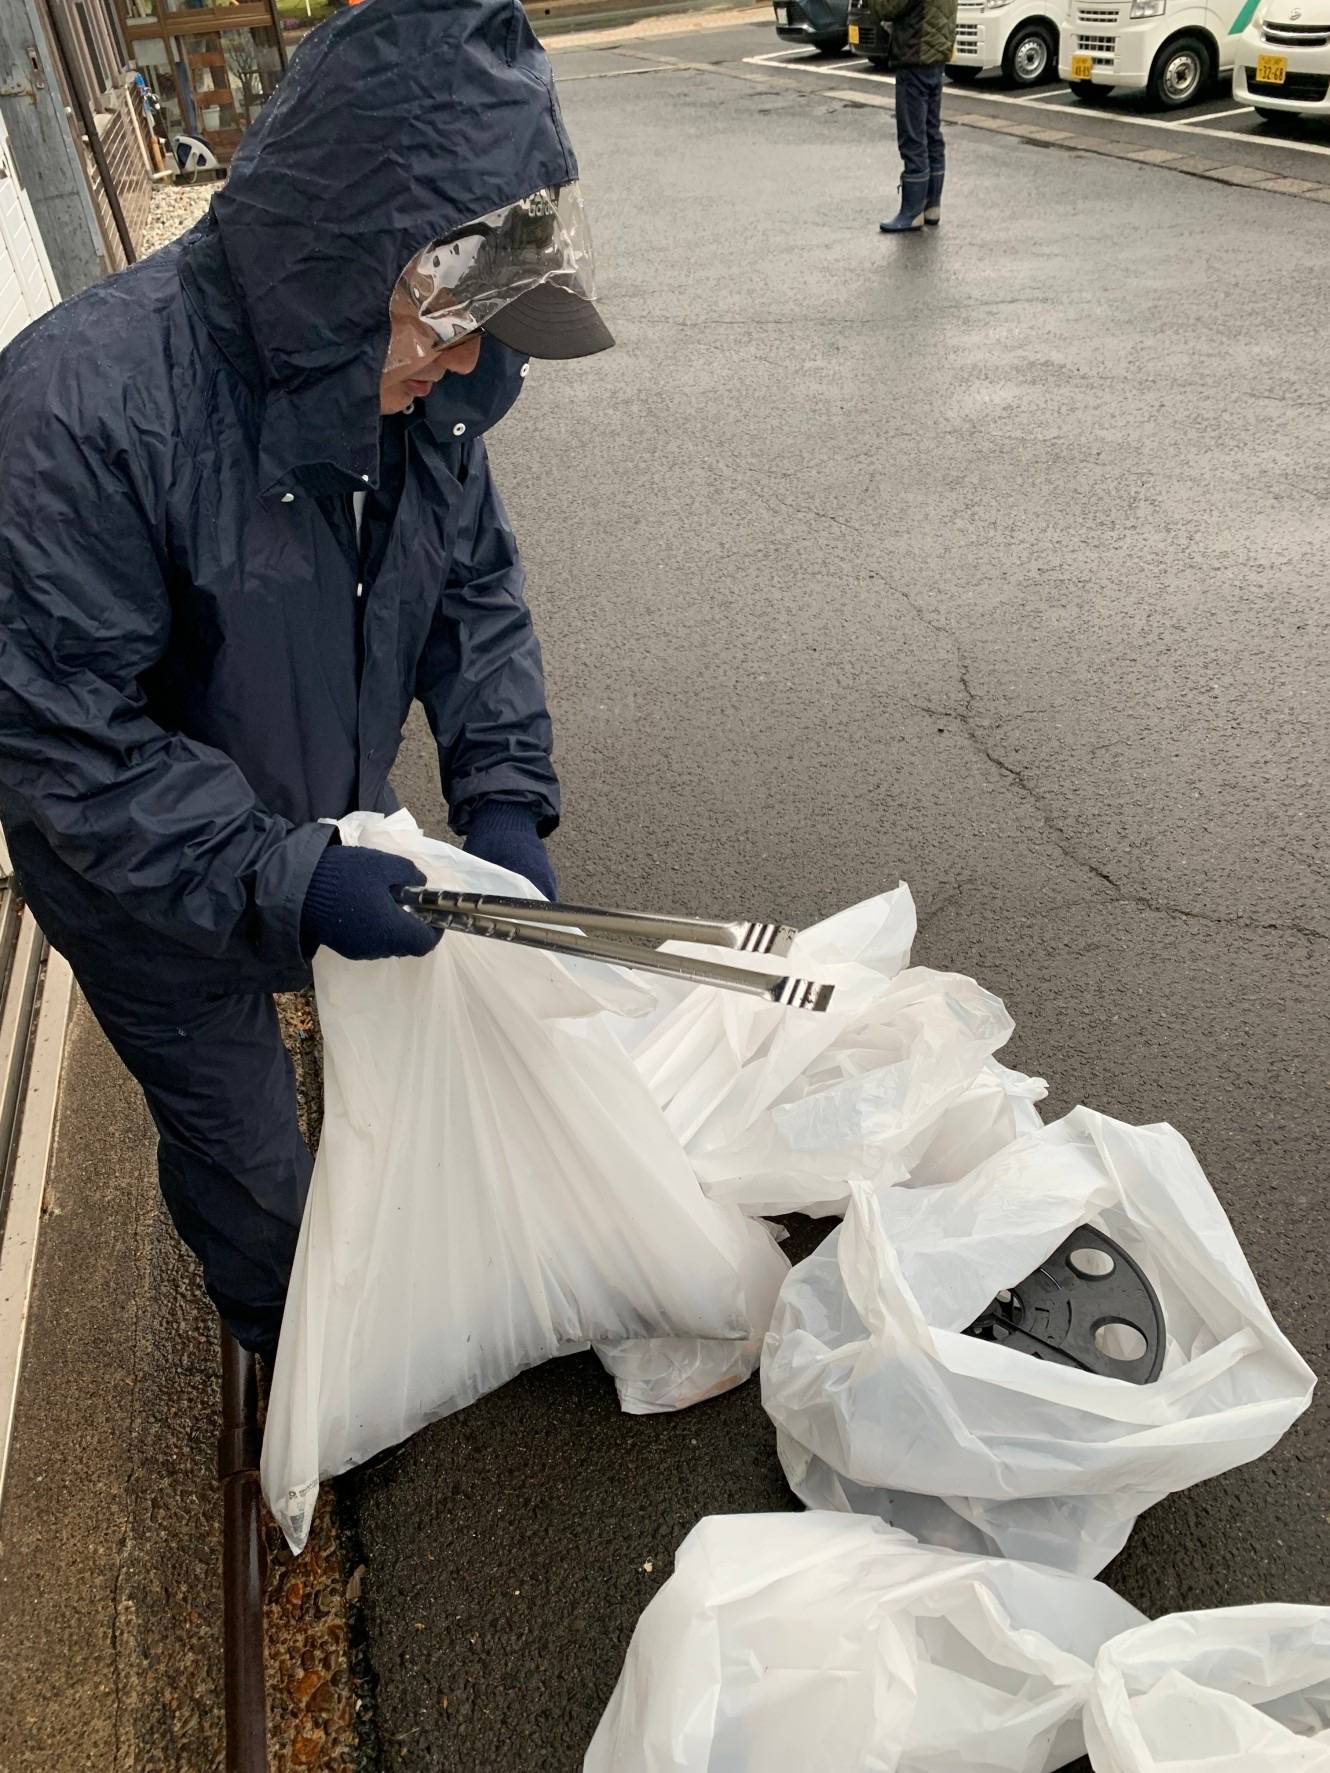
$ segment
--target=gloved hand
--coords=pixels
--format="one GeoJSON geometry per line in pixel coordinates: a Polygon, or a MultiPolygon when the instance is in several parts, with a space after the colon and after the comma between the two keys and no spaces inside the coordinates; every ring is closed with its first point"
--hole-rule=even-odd
{"type": "Polygon", "coordinates": [[[537,834],[538,813],[522,804],[493,800],[481,802],[473,814],[465,845],[466,851],[525,877],[549,900],[557,899],[557,881],[544,844],[537,834]]]}
{"type": "Polygon", "coordinates": [[[435,947],[443,933],[400,906],[392,896],[391,888],[425,884],[425,876],[405,858],[370,848],[346,846],[333,842],[326,848],[311,877],[301,912],[300,935],[303,952],[309,957],[323,944],[352,960],[425,955],[435,947]]]}

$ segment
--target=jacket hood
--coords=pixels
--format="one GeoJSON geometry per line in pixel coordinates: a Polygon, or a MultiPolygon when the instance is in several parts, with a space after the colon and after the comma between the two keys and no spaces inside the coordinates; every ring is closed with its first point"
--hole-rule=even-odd
{"type": "Polygon", "coordinates": [[[213,221],[256,348],[266,395],[259,466],[264,492],[278,492],[297,482],[310,492],[330,492],[377,475],[379,431],[378,387],[389,336],[388,304],[401,269],[428,242],[540,188],[576,179],[576,163],[562,124],[549,63],[517,0],[365,0],[311,33],[294,56],[287,76],[248,132],[213,207],[213,221]]]}

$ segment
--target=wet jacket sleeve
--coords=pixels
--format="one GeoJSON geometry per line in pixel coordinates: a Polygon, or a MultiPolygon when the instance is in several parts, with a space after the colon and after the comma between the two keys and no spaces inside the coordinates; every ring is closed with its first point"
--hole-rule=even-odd
{"type": "Polygon", "coordinates": [[[443,789],[454,830],[465,834],[477,803],[493,797],[529,806],[537,814],[539,834],[546,835],[559,823],[558,781],[551,762],[552,728],[546,705],[541,656],[524,596],[522,567],[509,521],[492,479],[482,440],[475,440],[469,454],[466,490],[451,566],[416,674],[416,693],[425,708],[438,748],[443,789]]]}
{"type": "Polygon", "coordinates": [[[222,955],[239,941],[282,974],[300,967],[299,916],[307,881],[329,837],[326,826],[293,826],[260,806],[242,773],[223,753],[161,728],[149,717],[140,680],[165,652],[171,624],[167,563],[136,453],[52,413],[15,412],[29,402],[0,401],[0,729],[0,804],[30,819],[65,864],[147,926],[208,955],[222,955]]]}

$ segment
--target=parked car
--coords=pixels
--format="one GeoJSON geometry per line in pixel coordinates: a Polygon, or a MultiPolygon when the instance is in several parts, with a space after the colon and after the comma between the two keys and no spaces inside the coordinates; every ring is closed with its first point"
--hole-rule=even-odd
{"type": "MultiPolygon", "coordinates": [[[[1066,19],[1068,0],[960,0],[955,49],[946,75],[957,84],[967,84],[986,72],[1000,70],[1007,80],[1018,86],[1033,86],[1053,77],[1057,68],[1060,28],[1066,19]]],[[[863,0],[850,0],[847,21],[849,45],[878,68],[887,67],[889,35],[877,22],[863,0]]]]}
{"type": "Polygon", "coordinates": [[[1071,19],[1062,36],[1058,72],[1078,99],[1094,102],[1116,88],[1146,89],[1153,104],[1164,111],[1178,109],[1205,95],[1234,65],[1237,39],[1231,32],[1245,0],[1071,0],[1071,19]]]}
{"type": "Polygon", "coordinates": [[[835,54],[843,50],[848,40],[847,16],[848,0],[774,0],[773,8],[777,35],[784,39],[809,44],[821,52],[835,54]]]}
{"type": "Polygon", "coordinates": [[[986,72],[999,70],[1007,81],[1017,86],[1032,87],[1055,77],[1062,29],[1067,21],[1070,0],[959,0],[955,47],[947,75],[955,83],[970,83],[986,72]]]}
{"type": "Polygon", "coordinates": [[[847,34],[850,47],[876,67],[885,68],[887,64],[887,52],[889,40],[889,29],[880,25],[863,0],[850,0],[847,13],[847,34]]]}
{"type": "Polygon", "coordinates": [[[1330,119],[1330,0],[1265,0],[1238,41],[1234,80],[1235,98],[1252,105],[1263,119],[1274,122],[1299,117],[1330,119]]]}

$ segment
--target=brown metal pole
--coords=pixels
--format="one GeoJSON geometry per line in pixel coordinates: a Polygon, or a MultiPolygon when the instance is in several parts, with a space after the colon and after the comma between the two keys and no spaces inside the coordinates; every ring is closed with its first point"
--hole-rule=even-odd
{"type": "Polygon", "coordinates": [[[274,28],[276,32],[280,63],[283,73],[288,68],[289,61],[281,18],[276,0],[268,0],[269,8],[273,21],[274,28]]]}
{"type": "Polygon", "coordinates": [[[222,1383],[222,1430],[219,1445],[219,1475],[223,1496],[224,1679],[226,1730],[225,1773],[268,1773],[263,1624],[263,1594],[266,1573],[260,1514],[259,1456],[260,1438],[257,1421],[257,1378],[254,1358],[223,1328],[221,1335],[222,1383]]]}
{"type": "Polygon", "coordinates": [[[71,51],[61,8],[61,0],[51,0],[45,12],[56,40],[56,47],[63,66],[66,81],[73,99],[109,205],[127,265],[136,263],[137,254],[105,155],[95,120],[82,87],[71,51]]]}

